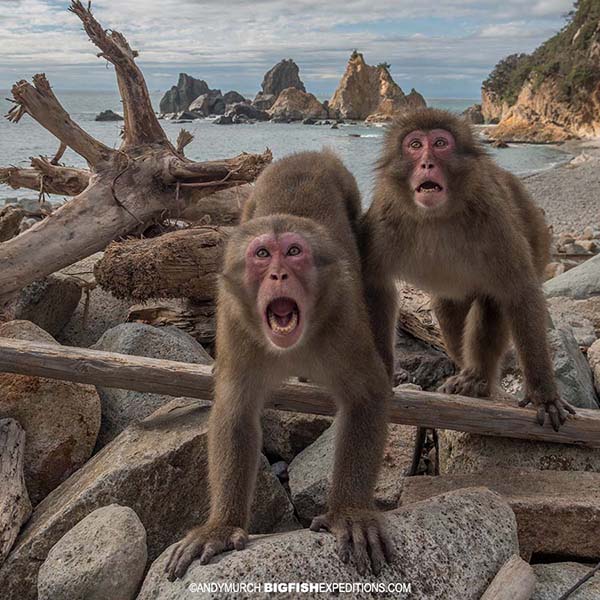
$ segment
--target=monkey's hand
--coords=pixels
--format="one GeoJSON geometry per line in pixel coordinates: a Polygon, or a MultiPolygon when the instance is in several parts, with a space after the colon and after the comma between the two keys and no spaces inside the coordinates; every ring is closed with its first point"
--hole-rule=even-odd
{"type": "Polygon", "coordinates": [[[544,425],[546,414],[548,414],[551,424],[555,431],[559,431],[560,426],[567,420],[568,414],[575,415],[576,411],[569,403],[561,399],[555,390],[549,393],[544,390],[533,390],[527,392],[523,400],[519,401],[519,406],[524,407],[531,403],[537,411],[537,422],[542,426],[544,425]]]}
{"type": "Polygon", "coordinates": [[[311,531],[326,530],[335,536],[338,555],[344,563],[348,563],[351,555],[359,573],[363,576],[371,569],[374,574],[378,575],[384,564],[393,560],[394,554],[394,547],[387,533],[385,519],[380,513],[370,510],[349,509],[339,511],[329,512],[314,518],[310,526],[311,531]]]}
{"type": "Polygon", "coordinates": [[[206,564],[216,555],[233,549],[240,550],[244,549],[248,541],[248,534],[242,528],[231,526],[218,526],[207,524],[206,525],[192,529],[183,539],[174,546],[165,569],[170,581],[183,577],[189,566],[196,557],[200,557],[200,564],[206,564]]]}

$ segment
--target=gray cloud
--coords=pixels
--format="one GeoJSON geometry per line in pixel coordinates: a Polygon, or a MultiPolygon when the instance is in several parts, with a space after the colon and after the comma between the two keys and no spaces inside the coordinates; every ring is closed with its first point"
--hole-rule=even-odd
{"type": "MultiPolygon", "coordinates": [[[[325,3],[314,0],[231,0],[225,4],[200,0],[96,0],[94,12],[104,25],[122,31],[140,52],[140,61],[152,89],[164,89],[175,80],[178,71],[185,70],[207,79],[211,85],[250,92],[258,89],[263,72],[281,57],[293,57],[301,67],[301,74],[310,89],[326,96],[342,73],[351,48],[359,48],[371,63],[387,60],[392,63],[392,73],[403,85],[414,86],[428,94],[476,93],[480,82],[499,59],[510,53],[531,50],[560,27],[561,17],[571,8],[571,0],[539,0],[527,3],[516,0],[422,0],[418,3],[407,0],[349,0],[325,3]],[[413,31],[401,35],[389,30],[385,23],[410,24],[411,19],[418,19],[413,31]],[[450,31],[440,33],[439,21],[451,19],[450,31]],[[429,32],[426,21],[434,17],[438,26],[429,32]]],[[[56,87],[114,87],[113,75],[103,68],[76,17],[66,11],[67,2],[51,0],[7,0],[0,2],[0,87],[6,87],[19,78],[45,70],[56,87]]]]}

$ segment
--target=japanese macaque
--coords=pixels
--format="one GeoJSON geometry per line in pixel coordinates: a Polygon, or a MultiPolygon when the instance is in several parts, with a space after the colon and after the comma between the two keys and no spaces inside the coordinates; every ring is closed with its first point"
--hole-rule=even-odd
{"type": "Polygon", "coordinates": [[[333,478],[327,513],[313,519],[311,530],[328,530],[336,536],[338,556],[346,563],[352,556],[359,571],[378,573],[393,553],[385,527],[385,518],[373,509],[373,493],[386,439],[390,386],[384,365],[375,346],[366,309],[356,231],[361,208],[358,188],[352,175],[334,154],[327,152],[307,152],[289,156],[268,167],[259,178],[245,207],[241,223],[227,244],[218,294],[215,389],[209,432],[209,464],[211,508],[207,523],[193,530],[175,546],[166,568],[170,579],[182,577],[196,556],[205,565],[217,554],[233,549],[242,550],[248,541],[247,528],[261,450],[261,409],[270,392],[288,377],[302,375],[329,388],[338,404],[338,425],[333,478]]]}
{"type": "Polygon", "coordinates": [[[441,392],[479,397],[488,396],[499,375],[501,360],[512,334],[523,368],[526,390],[521,406],[532,404],[537,411],[537,422],[543,426],[546,414],[556,431],[574,409],[560,398],[557,391],[546,334],[547,312],[541,286],[541,277],[549,257],[550,237],[542,214],[517,178],[495,164],[475,139],[467,123],[448,112],[432,109],[423,109],[400,117],[389,130],[378,166],[378,174],[373,203],[361,221],[361,238],[366,295],[376,342],[391,378],[393,374],[393,354],[397,301],[396,280],[402,279],[430,292],[448,352],[460,370],[440,387],[441,392]]]}

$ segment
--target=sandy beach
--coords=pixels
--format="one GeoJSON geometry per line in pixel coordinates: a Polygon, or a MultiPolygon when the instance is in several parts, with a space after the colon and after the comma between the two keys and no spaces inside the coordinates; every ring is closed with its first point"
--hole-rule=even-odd
{"type": "Polygon", "coordinates": [[[579,164],[565,163],[554,168],[523,177],[523,181],[535,200],[545,211],[548,222],[554,226],[555,232],[572,231],[579,233],[589,225],[600,229],[600,140],[588,140],[567,143],[562,148],[577,157],[583,153],[590,158],[579,164]]]}

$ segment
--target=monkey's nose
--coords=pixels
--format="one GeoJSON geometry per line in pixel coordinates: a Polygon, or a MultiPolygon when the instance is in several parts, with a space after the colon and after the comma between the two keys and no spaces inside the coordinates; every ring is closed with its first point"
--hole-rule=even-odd
{"type": "Polygon", "coordinates": [[[284,272],[276,273],[274,272],[270,274],[270,279],[275,281],[280,280],[284,280],[288,279],[288,274],[284,272]]]}
{"type": "Polygon", "coordinates": [[[434,168],[434,164],[430,162],[424,162],[423,164],[422,162],[421,168],[425,170],[430,170],[434,168]]]}

